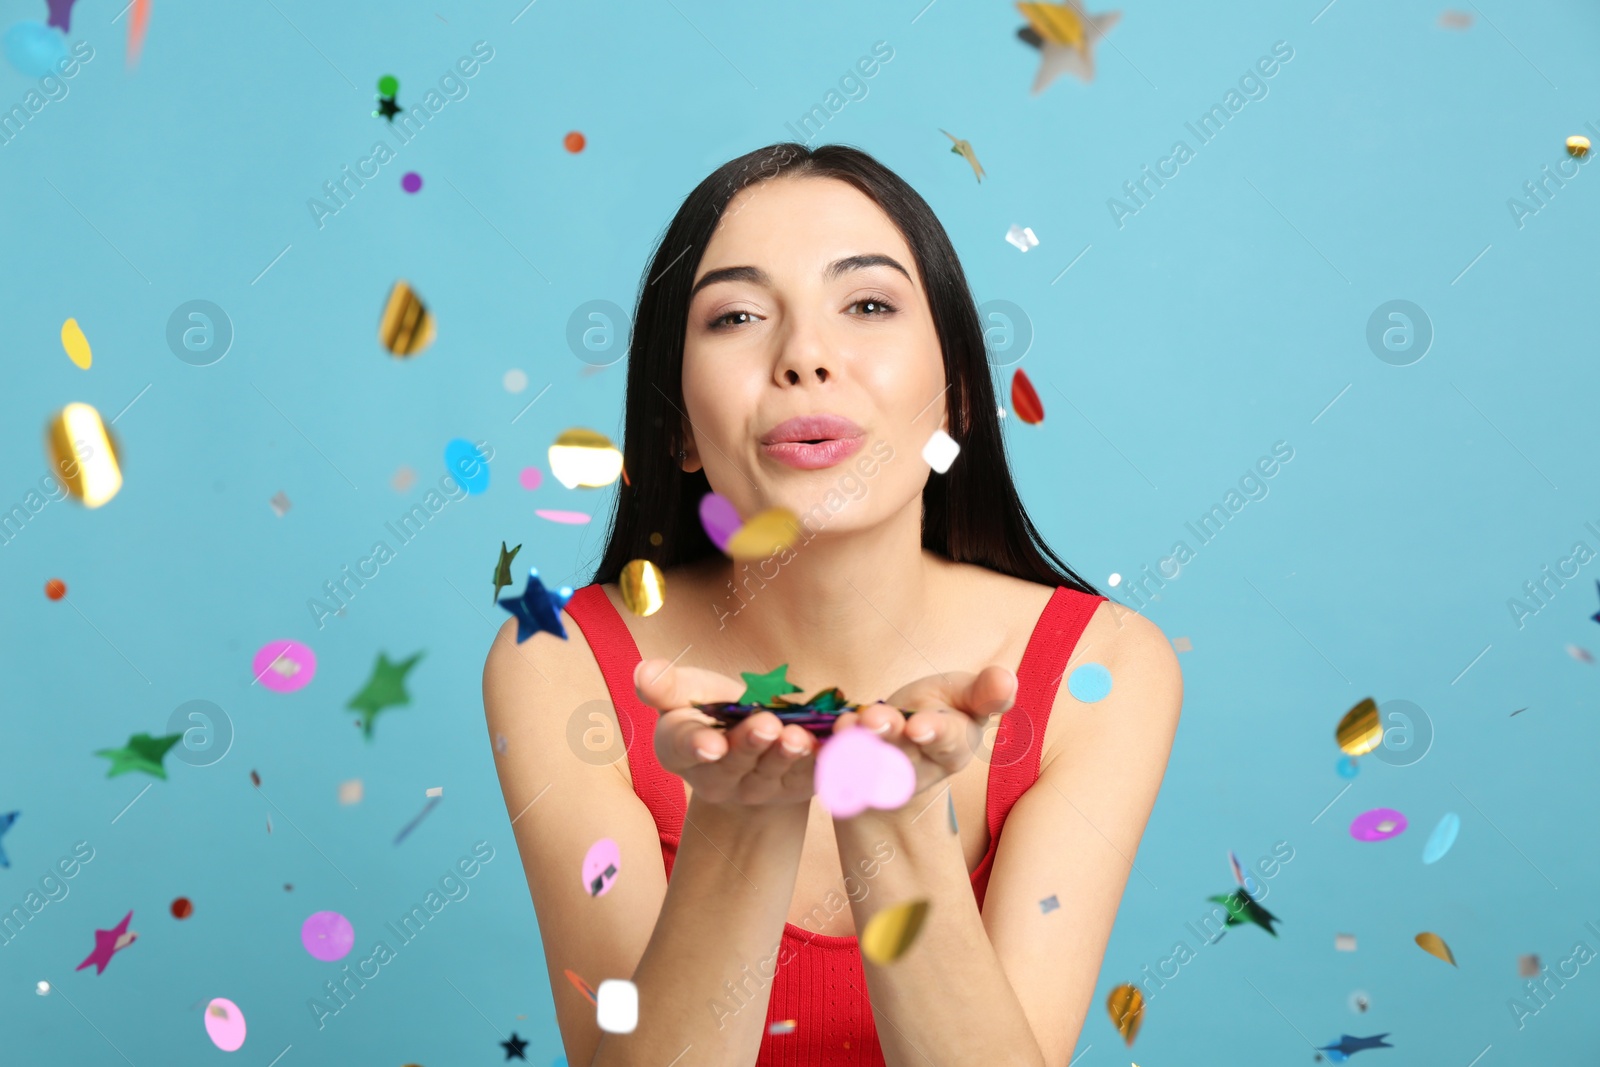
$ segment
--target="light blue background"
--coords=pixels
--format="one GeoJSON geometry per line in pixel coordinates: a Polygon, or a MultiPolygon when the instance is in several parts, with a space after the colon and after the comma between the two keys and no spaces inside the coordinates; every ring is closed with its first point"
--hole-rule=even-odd
{"type": "MultiPolygon", "coordinates": [[[[237,1062],[297,1064],[502,1063],[498,1032],[530,1038],[529,1063],[560,1055],[541,947],[481,720],[480,665],[498,622],[487,582],[502,538],[558,582],[589,579],[602,531],[539,521],[535,506],[607,512],[611,491],[521,490],[515,477],[569,424],[620,432],[623,364],[595,373],[566,348],[567,316],[594,298],[630,305],[648,251],[683,196],[718,163],[775,140],[882,39],[895,55],[822,133],[871,151],[926,196],[951,234],[978,296],[1024,307],[1037,336],[1025,360],[1048,418],[1005,429],[1025,502],[1056,549],[1097,583],[1150,566],[1278,440],[1295,456],[1165,590],[1149,614],[1185,651],[1186,707],[1169,772],[1131,876],[1080,1042],[1081,1065],[1305,1062],[1334,1035],[1390,1033],[1392,1063],[1567,1063],[1594,1049],[1600,968],[1586,967],[1519,1031],[1508,1006],[1525,952],[1558,963],[1599,919],[1593,672],[1563,647],[1598,646],[1593,562],[1520,630],[1505,603],[1600,521],[1591,444],[1597,171],[1587,166],[1520,228],[1506,205],[1599,112],[1592,5],[1484,3],[1468,31],[1439,28],[1440,2],[1129,3],[1087,86],[1068,77],[1030,97],[1038,55],[1013,36],[1022,19],[1009,3],[599,2],[506,3],[155,2],[142,64],[127,71],[119,2],[80,0],[71,33],[96,56],[0,153],[5,384],[0,390],[0,508],[20,503],[45,470],[41,429],[70,400],[118,418],[126,485],[102,510],[51,502],[0,553],[5,683],[0,812],[20,808],[0,886],[8,908],[80,839],[97,855],[0,955],[0,1057],[9,1063],[202,1064],[222,1061],[202,1030],[202,1001],[231,997],[250,1022],[237,1062]],[[300,949],[298,926],[315,909],[347,913],[362,950],[480,839],[496,859],[320,1033],[305,1002],[338,972],[300,949]],[[437,481],[451,437],[493,443],[490,491],[451,504],[321,631],[305,604],[437,481]],[[305,203],[388,129],[371,115],[376,78],[393,73],[409,106],[480,39],[495,57],[321,230],[305,203]],[[176,705],[199,697],[224,706],[237,732],[231,753],[206,769],[179,763],[112,824],[150,778],[106,775],[93,751],[163,728],[176,705]],[[1333,724],[1364,695],[1422,706],[1437,735],[1425,759],[1404,768],[1365,759],[1353,784],[1337,777],[1333,724]],[[1280,840],[1296,851],[1269,887],[1281,937],[1244,927],[1203,948],[1184,927],[1232,885],[1226,850],[1250,864],[1280,840]],[[1135,1049],[1123,1048],[1103,1009],[1107,993],[1183,939],[1197,956],[1153,999],[1135,1049]],[[230,354],[205,369],[179,362],[164,343],[168,314],[197,297],[224,306],[237,332],[230,354]],[[404,276],[438,315],[438,341],[418,359],[393,360],[374,338],[384,295],[404,276]],[[1371,311],[1395,297],[1421,304],[1436,330],[1431,352],[1407,368],[1380,362],[1363,339],[1371,311]],[[396,660],[422,649],[407,708],[385,712],[369,745],[343,709],[382,649],[396,660]],[[1185,129],[1281,39],[1295,55],[1212,143],[1198,148],[1185,129]],[[251,685],[250,655],[276,637],[309,642],[320,660],[313,685],[287,697],[251,685]],[[1197,156],[1120,230],[1105,202],[1182,137],[1197,156]],[[141,938],[102,974],[71,970],[130,907],[141,938]],[[1352,841],[1349,821],[1380,805],[1407,812],[1412,829],[1386,844],[1352,841]],[[1459,844],[1436,866],[1419,862],[1426,835],[1447,810],[1463,817],[1459,844]],[[63,358],[58,329],[73,316],[95,347],[88,373],[63,358]],[[938,128],[971,139],[989,175],[980,186],[938,128]],[[446,796],[403,845],[391,842],[438,784],[446,796]],[[1426,928],[1448,940],[1456,970],[1411,943],[1426,928]],[[1002,239],[1012,223],[1032,227],[1041,245],[1024,255],[1002,239]],[[341,807],[337,783],[359,776],[366,799],[341,807]],[[70,604],[41,595],[49,577],[68,581],[70,604]],[[186,923],[166,911],[180,893],[196,903],[186,923]],[[501,388],[509,368],[530,376],[520,396],[501,388]],[[420,476],[406,493],[389,486],[402,464],[420,476]],[[590,147],[571,156],[560,139],[576,128],[590,147]],[[1357,934],[1358,952],[1335,953],[1335,932],[1357,934]],[[398,188],[408,169],[427,182],[416,197],[398,188]]],[[[43,0],[0,0],[0,24],[45,17],[43,0]]],[[[34,82],[0,68],[0,107],[10,109],[34,82]]]]}

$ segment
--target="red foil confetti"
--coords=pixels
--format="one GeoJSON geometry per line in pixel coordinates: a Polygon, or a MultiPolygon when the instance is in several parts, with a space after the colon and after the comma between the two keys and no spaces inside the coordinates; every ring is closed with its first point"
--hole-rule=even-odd
{"type": "Polygon", "coordinates": [[[1022,369],[1018,368],[1014,374],[1012,382],[1012,407],[1017,417],[1026,424],[1035,425],[1041,423],[1044,417],[1044,409],[1035,388],[1022,369]]]}

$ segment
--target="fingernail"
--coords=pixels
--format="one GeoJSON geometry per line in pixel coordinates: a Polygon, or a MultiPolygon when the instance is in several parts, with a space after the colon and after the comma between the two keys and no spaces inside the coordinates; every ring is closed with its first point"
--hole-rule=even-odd
{"type": "Polygon", "coordinates": [[[714,754],[704,748],[696,747],[695,752],[701,759],[707,762],[713,762],[721,758],[721,753],[714,754]]]}
{"type": "Polygon", "coordinates": [[[806,750],[804,746],[791,746],[787,740],[782,743],[783,749],[792,755],[798,756],[804,754],[806,750]]]}
{"type": "Polygon", "coordinates": [[[908,735],[913,741],[920,742],[924,742],[930,739],[934,736],[934,731],[930,729],[917,728],[908,731],[908,735]]]}
{"type": "Polygon", "coordinates": [[[753,731],[752,736],[762,742],[770,742],[778,736],[776,732],[761,730],[753,731]]]}
{"type": "Polygon", "coordinates": [[[891,725],[886,722],[870,728],[875,734],[881,735],[887,732],[891,725]]]}

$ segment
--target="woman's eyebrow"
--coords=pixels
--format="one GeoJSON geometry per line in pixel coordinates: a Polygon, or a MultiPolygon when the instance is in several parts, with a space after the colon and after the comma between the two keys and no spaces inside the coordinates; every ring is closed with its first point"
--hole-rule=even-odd
{"type": "MultiPolygon", "coordinates": [[[[696,282],[689,295],[690,300],[701,290],[713,284],[731,281],[744,281],[770,288],[772,280],[762,269],[752,266],[736,266],[709,271],[696,282]]],[[[886,266],[898,271],[909,281],[913,280],[904,267],[892,257],[881,254],[863,254],[844,258],[833,262],[824,270],[824,277],[828,280],[834,280],[847,273],[876,266],[886,266]]]]}

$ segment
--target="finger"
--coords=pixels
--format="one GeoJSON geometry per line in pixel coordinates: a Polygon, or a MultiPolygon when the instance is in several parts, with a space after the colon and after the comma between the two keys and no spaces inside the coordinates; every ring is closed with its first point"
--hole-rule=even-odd
{"type": "Polygon", "coordinates": [[[959,706],[967,710],[980,720],[989,716],[1004,713],[1013,706],[1018,688],[1018,679],[1013,671],[997,665],[991,665],[984,668],[970,683],[959,706]]]}
{"type": "Polygon", "coordinates": [[[636,666],[633,679],[637,695],[643,703],[663,711],[686,707],[696,703],[728,702],[737,701],[744,691],[743,685],[716,672],[694,667],[678,667],[665,659],[643,660],[636,666]]]}
{"type": "Polygon", "coordinates": [[[815,740],[807,730],[799,726],[790,724],[784,726],[777,740],[768,746],[758,759],[754,771],[755,776],[777,782],[792,771],[799,762],[814,752],[815,740]]]}
{"type": "Polygon", "coordinates": [[[967,735],[974,727],[972,720],[964,715],[937,711],[920,711],[906,723],[905,732],[906,739],[915,744],[923,757],[945,766],[964,761],[961,756],[970,756],[972,748],[967,735]]]}
{"type": "Polygon", "coordinates": [[[908,718],[895,706],[879,701],[862,709],[858,716],[857,724],[869,730],[881,739],[887,741],[897,741],[903,733],[908,718]]]}
{"type": "Polygon", "coordinates": [[[724,758],[730,751],[730,743],[720,730],[708,725],[703,715],[694,709],[680,709],[662,714],[656,725],[657,753],[660,760],[667,769],[692,767],[698,764],[716,762],[724,758]]]}

